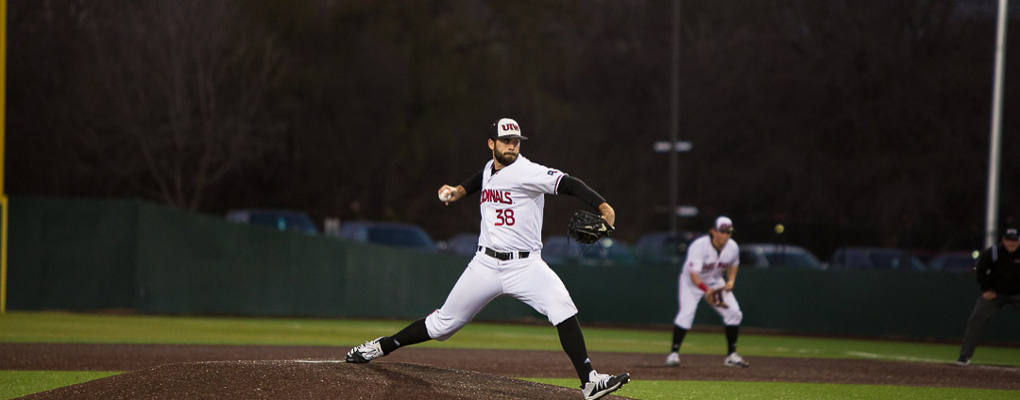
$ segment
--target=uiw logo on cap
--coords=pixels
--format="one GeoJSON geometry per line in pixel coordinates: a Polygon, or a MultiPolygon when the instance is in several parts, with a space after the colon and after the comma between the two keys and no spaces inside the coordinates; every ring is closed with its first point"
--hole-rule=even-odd
{"type": "Polygon", "coordinates": [[[520,134],[522,133],[518,123],[514,120],[509,118],[503,118],[494,123],[490,132],[490,138],[495,139],[518,138],[525,141],[528,138],[520,134]]]}

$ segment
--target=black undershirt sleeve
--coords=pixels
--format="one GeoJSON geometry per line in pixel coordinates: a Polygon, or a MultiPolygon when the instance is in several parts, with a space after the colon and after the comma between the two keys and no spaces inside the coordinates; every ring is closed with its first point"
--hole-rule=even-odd
{"type": "Polygon", "coordinates": [[[480,191],[482,187],[482,181],[483,173],[480,169],[475,175],[461,183],[461,185],[465,190],[467,194],[471,194],[475,192],[480,191]]]}
{"type": "Polygon", "coordinates": [[[557,190],[559,194],[564,194],[571,195],[576,197],[593,208],[596,208],[606,201],[602,196],[589,187],[581,180],[568,175],[563,178],[560,183],[557,190]]]}

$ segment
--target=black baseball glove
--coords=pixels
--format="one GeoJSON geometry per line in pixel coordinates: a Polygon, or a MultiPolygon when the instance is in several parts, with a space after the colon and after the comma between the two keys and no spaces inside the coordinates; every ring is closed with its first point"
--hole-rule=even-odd
{"type": "Polygon", "coordinates": [[[724,290],[721,288],[717,288],[715,289],[709,289],[704,295],[707,302],[714,307],[727,308],[729,306],[725,303],[724,296],[724,290]]]}
{"type": "Polygon", "coordinates": [[[604,218],[599,215],[589,212],[581,210],[576,212],[572,217],[568,224],[568,236],[572,238],[579,243],[586,244],[591,244],[603,237],[608,236],[615,230],[604,218]]]}

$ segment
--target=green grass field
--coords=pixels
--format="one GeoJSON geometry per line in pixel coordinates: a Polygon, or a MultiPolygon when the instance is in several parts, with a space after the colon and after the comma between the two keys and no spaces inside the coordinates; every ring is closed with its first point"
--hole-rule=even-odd
{"type": "Polygon", "coordinates": [[[0,371],[0,398],[7,399],[18,397],[42,391],[71,385],[118,374],[121,372],[109,371],[98,372],[94,371],[0,371]]]}
{"type": "MultiPolygon", "coordinates": [[[[1018,395],[1017,391],[932,388],[870,385],[850,385],[752,382],[684,381],[636,380],[613,394],[617,395],[648,400],[677,400],[681,399],[702,400],[726,400],[739,399],[762,400],[787,399],[823,399],[830,400],[853,399],[916,399],[935,400],[968,399],[994,400],[1016,399],[1018,395]]],[[[573,379],[525,379],[531,381],[567,387],[576,387],[577,382],[573,379]]]]}
{"type": "MultiPolygon", "coordinates": [[[[278,319],[146,316],[90,314],[9,312],[0,316],[0,343],[105,343],[307,345],[349,346],[402,329],[409,321],[380,321],[325,319],[278,319]]],[[[617,393],[623,396],[645,399],[721,399],[726,398],[759,399],[808,399],[823,398],[872,399],[1000,399],[1020,397],[1016,391],[924,388],[889,386],[732,382],[657,381],[635,381],[617,393]]],[[[955,360],[959,345],[758,335],[741,335],[740,353],[750,356],[868,359],[946,363],[955,360]]],[[[471,323],[446,343],[426,342],[420,347],[561,350],[555,329],[544,326],[471,323]]],[[[663,353],[667,350],[671,331],[613,329],[588,327],[584,330],[589,349],[596,351],[663,353]]],[[[45,371],[0,371],[0,398],[10,398],[108,376],[119,372],[45,371]]],[[[725,342],[719,333],[699,333],[693,330],[684,341],[683,352],[687,354],[718,354],[724,350],[725,342]]],[[[980,364],[1020,365],[1020,348],[979,347],[973,361],[980,364]]],[[[574,388],[577,382],[570,379],[522,379],[574,388]]]]}

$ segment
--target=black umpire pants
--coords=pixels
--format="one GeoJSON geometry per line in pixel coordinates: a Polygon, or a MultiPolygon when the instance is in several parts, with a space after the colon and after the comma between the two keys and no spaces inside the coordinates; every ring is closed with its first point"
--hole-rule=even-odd
{"type": "Polygon", "coordinates": [[[981,332],[988,319],[1001,309],[1005,304],[1010,304],[1014,307],[1020,310],[1020,294],[1010,296],[998,295],[993,300],[987,300],[982,296],[978,296],[976,303],[968,322],[960,354],[960,360],[970,360],[974,353],[980,339],[981,332]]]}

